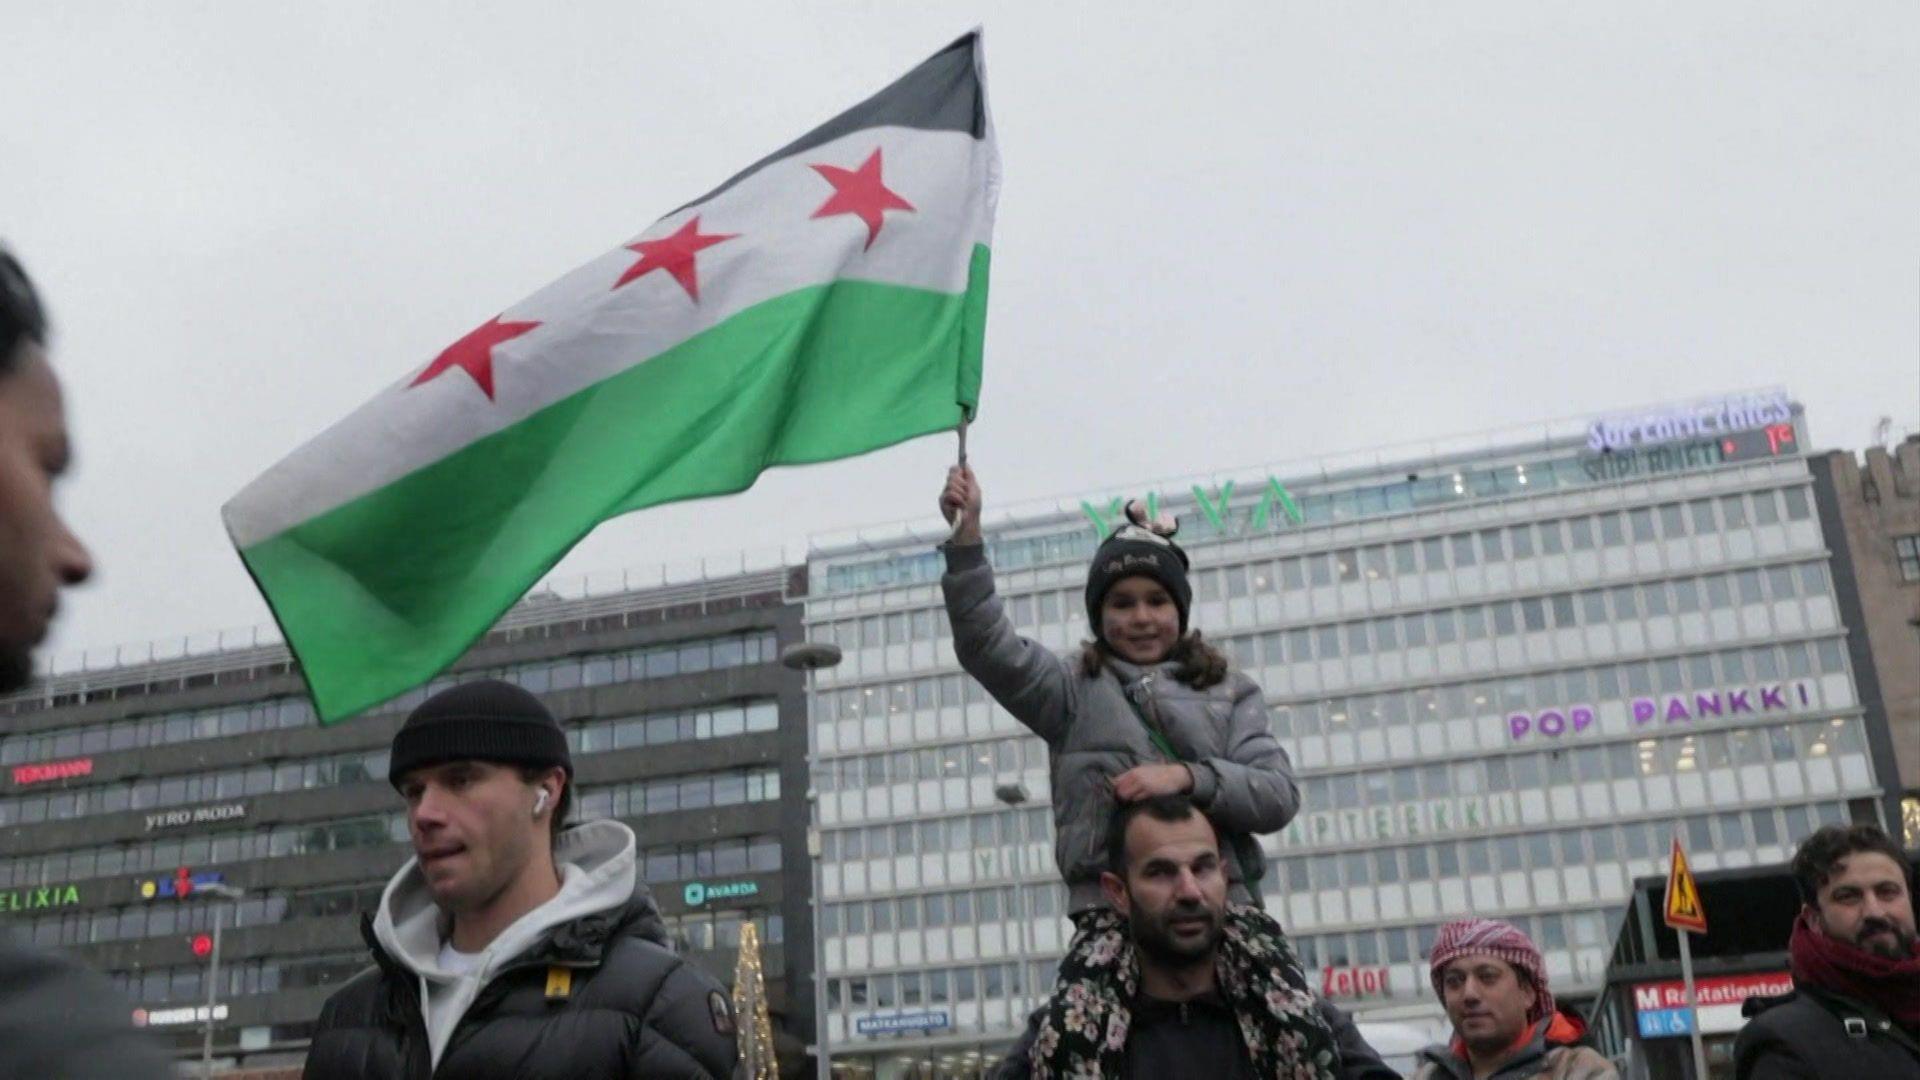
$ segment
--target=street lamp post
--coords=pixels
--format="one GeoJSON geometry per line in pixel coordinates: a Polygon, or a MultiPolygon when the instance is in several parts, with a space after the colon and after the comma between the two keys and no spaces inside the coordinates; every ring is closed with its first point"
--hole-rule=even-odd
{"type": "Polygon", "coordinates": [[[1032,1006],[1029,966],[1031,950],[1029,916],[1022,899],[1022,886],[1025,876],[1025,855],[1024,822],[1020,816],[1020,810],[1030,797],[1024,781],[1014,780],[997,784],[995,788],[996,799],[1014,810],[1015,840],[1013,846],[1013,899],[1019,936],[1018,980],[1021,993],[1019,1012],[1023,1014],[1032,1006]]]}
{"type": "Polygon", "coordinates": [[[842,649],[831,643],[804,641],[787,646],[781,653],[781,664],[806,674],[807,700],[808,789],[809,825],[807,833],[807,854],[810,865],[812,899],[813,979],[816,1073],[818,1080],[831,1080],[831,1064],[828,1046],[827,1005],[822,926],[822,851],[819,804],[814,772],[818,762],[818,740],[814,710],[814,672],[839,665],[843,658],[842,649]]]}
{"type": "MultiPolygon", "coordinates": [[[[208,984],[207,1014],[203,1037],[202,1072],[203,1080],[212,1080],[212,1046],[216,1012],[222,936],[222,908],[217,905],[213,907],[212,919],[213,925],[208,984]]],[[[244,894],[241,889],[220,883],[209,883],[194,887],[196,892],[204,892],[230,901],[234,904],[237,926],[237,907],[244,894]]]]}

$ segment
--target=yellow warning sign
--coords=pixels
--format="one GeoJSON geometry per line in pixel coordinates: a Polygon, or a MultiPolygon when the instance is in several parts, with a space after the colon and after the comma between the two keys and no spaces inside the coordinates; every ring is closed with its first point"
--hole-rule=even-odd
{"type": "Polygon", "coordinates": [[[1664,907],[1664,921],[1668,927],[1704,935],[1707,931],[1706,916],[1697,884],[1692,874],[1678,836],[1674,836],[1672,844],[1669,875],[1666,887],[1664,907]]]}

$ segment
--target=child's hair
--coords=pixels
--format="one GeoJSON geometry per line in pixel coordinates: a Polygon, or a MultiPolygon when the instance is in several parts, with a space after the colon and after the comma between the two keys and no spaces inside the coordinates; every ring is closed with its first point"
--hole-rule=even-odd
{"type": "MultiPolygon", "coordinates": [[[[1230,669],[1230,661],[1224,653],[1204,641],[1200,631],[1194,630],[1180,636],[1167,659],[1179,665],[1175,672],[1176,680],[1197,690],[1204,690],[1223,682],[1230,669]]],[[[1088,641],[1083,643],[1081,654],[1081,670],[1086,677],[1097,677],[1113,654],[1103,642],[1088,641]]]]}

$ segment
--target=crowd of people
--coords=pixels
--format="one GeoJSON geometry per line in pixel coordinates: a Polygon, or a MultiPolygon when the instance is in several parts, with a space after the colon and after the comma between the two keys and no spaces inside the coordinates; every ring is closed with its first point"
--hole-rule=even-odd
{"type": "MultiPolygon", "coordinates": [[[[982,489],[965,466],[948,473],[938,504],[952,525],[943,584],[957,658],[968,673],[1048,746],[1057,862],[1074,928],[1055,986],[995,1073],[1002,1077],[1182,1077],[1378,1080],[1395,1076],[1345,1013],[1316,993],[1258,885],[1267,868],[1258,837],[1284,829],[1301,808],[1290,758],[1271,732],[1260,688],[1190,625],[1189,561],[1170,522],[1135,507],[1093,556],[1084,593],[1092,640],[1075,655],[1059,656],[1016,634],[997,597],[981,531],[982,489]]],[[[562,727],[536,696],[506,682],[474,681],[440,692],[414,709],[393,740],[389,778],[405,807],[413,853],[363,920],[370,966],[326,1001],[305,1063],[308,1078],[729,1077],[736,1068],[737,1021],[725,986],[675,953],[635,860],[636,832],[617,820],[569,823],[574,768],[562,727]]],[[[1912,869],[1898,845],[1872,825],[1829,826],[1804,839],[1792,866],[1805,903],[1788,941],[1795,992],[1749,1002],[1735,1067],[1740,1079],[1920,1080],[1920,940],[1916,940],[1912,869]]],[[[0,251],[0,692],[25,685],[62,590],[89,577],[92,558],[54,510],[53,490],[71,456],[59,381],[47,357],[47,319],[25,271],[0,251]]],[[[1620,1074],[1590,1043],[1585,1019],[1555,1001],[1541,949],[1512,925],[1464,913],[1438,931],[1429,955],[1431,986],[1454,1035],[1419,1054],[1418,1080],[1599,1080],[1620,1074]]],[[[0,934],[0,1077],[146,1078],[169,1075],[169,1065],[100,975],[0,934]]]]}

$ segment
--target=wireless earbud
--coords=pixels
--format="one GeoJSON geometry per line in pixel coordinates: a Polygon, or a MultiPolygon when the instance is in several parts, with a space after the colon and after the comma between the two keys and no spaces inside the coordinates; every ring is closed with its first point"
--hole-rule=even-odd
{"type": "Polygon", "coordinates": [[[546,789],[541,789],[533,807],[533,816],[537,818],[545,809],[549,800],[549,795],[546,789]]]}

